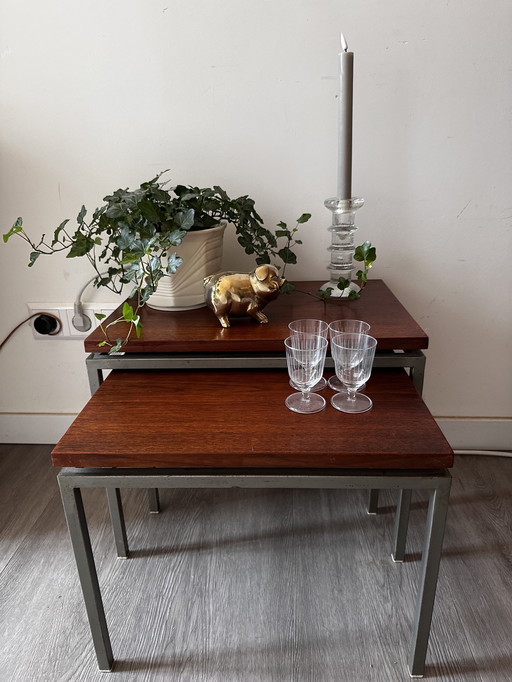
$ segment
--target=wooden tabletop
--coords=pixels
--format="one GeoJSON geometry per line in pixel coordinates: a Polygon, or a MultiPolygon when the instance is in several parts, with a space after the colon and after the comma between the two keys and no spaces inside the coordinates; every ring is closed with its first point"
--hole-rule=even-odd
{"type": "Polygon", "coordinates": [[[422,469],[436,469],[453,466],[452,450],[404,371],[400,369],[374,370],[365,392],[374,402],[373,410],[363,414],[351,415],[338,412],[328,403],[333,391],[326,389],[322,392],[328,404],[322,412],[309,415],[296,414],[286,408],[284,401],[291,391],[286,370],[188,370],[163,372],[115,371],[110,374],[54,449],[52,455],[53,465],[63,467],[219,467],[422,469]]]}
{"type": "MultiPolygon", "coordinates": [[[[313,293],[321,286],[322,282],[296,282],[297,290],[289,295],[284,294],[267,306],[264,311],[269,319],[269,324],[260,324],[249,318],[232,318],[230,328],[224,330],[210,309],[206,308],[179,312],[163,312],[144,307],[141,316],[143,331],[140,339],[133,338],[122,350],[126,352],[151,353],[205,353],[268,352],[283,351],[283,341],[288,335],[288,324],[291,320],[306,318],[322,319],[328,322],[338,319],[358,319],[368,322],[371,326],[370,334],[378,339],[378,350],[415,350],[428,348],[428,337],[382,280],[370,280],[358,301],[336,299],[328,302],[324,302],[308,294],[313,293]]],[[[86,352],[108,352],[108,348],[99,348],[98,343],[104,339],[101,329],[95,329],[85,340],[84,344],[86,352]]],[[[126,332],[127,326],[119,324],[112,333],[114,339],[126,332]]],[[[121,306],[109,319],[120,315],[121,306]]]]}

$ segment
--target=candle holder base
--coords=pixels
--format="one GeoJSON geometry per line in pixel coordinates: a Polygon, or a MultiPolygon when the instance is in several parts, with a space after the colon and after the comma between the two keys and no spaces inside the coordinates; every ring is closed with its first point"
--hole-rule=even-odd
{"type": "Polygon", "coordinates": [[[353,257],[355,252],[354,239],[355,233],[358,228],[355,224],[355,212],[364,205],[364,199],[355,197],[350,199],[329,198],[325,200],[324,204],[332,213],[332,225],[328,228],[331,233],[331,244],[328,250],[330,254],[330,263],[327,268],[330,272],[330,280],[321,286],[321,290],[331,289],[330,296],[337,298],[349,298],[359,293],[360,288],[356,283],[351,281],[354,268],[353,257]],[[340,279],[349,283],[343,288],[339,287],[340,279]]]}
{"type": "Polygon", "coordinates": [[[341,290],[338,286],[338,280],[333,281],[329,281],[323,284],[320,288],[321,291],[325,291],[330,288],[331,289],[330,298],[350,298],[351,291],[357,294],[361,291],[361,287],[354,282],[350,282],[348,286],[341,290]]]}

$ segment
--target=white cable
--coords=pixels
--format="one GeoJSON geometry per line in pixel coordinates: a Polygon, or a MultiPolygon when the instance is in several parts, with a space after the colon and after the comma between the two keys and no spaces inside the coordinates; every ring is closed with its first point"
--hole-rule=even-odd
{"type": "MultiPolygon", "coordinates": [[[[75,301],[75,305],[81,305],[81,298],[84,292],[89,285],[96,279],[97,275],[95,275],[95,276],[88,280],[86,283],[79,292],[76,297],[75,301]]],[[[102,274],[106,274],[108,273],[104,273],[102,274]]]]}
{"type": "Polygon", "coordinates": [[[72,320],[73,327],[77,330],[81,332],[89,331],[92,325],[92,322],[89,316],[84,313],[81,298],[87,287],[98,277],[96,275],[88,280],[79,292],[76,297],[74,305],[74,314],[72,320]]]}
{"type": "Polygon", "coordinates": [[[478,456],[480,455],[487,456],[491,456],[512,457],[512,451],[507,451],[485,450],[471,450],[454,450],[454,454],[459,455],[474,455],[478,456]]]}

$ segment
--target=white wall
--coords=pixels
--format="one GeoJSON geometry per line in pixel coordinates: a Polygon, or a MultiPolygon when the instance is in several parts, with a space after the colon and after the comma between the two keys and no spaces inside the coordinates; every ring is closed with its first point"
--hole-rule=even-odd
{"type": "MultiPolygon", "coordinates": [[[[304,228],[300,264],[288,273],[295,279],[325,278],[330,217],[322,201],[336,192],[337,55],[341,30],[355,53],[354,194],[367,200],[358,217],[360,242],[369,238],[379,249],[373,276],[382,277],[430,335],[424,399],[442,423],[452,416],[450,436],[456,447],[510,448],[512,404],[511,242],[512,202],[512,40],[512,5],[509,0],[388,0],[194,0],[119,0],[79,2],[75,0],[3,0],[0,19],[1,121],[0,217],[3,233],[20,214],[33,235],[50,231],[66,217],[75,217],[82,204],[95,209],[105,194],[119,187],[133,187],[168,167],[175,182],[223,185],[231,194],[250,193],[269,226],[310,210],[314,219],[304,228]]],[[[0,351],[0,437],[6,440],[32,439],[52,442],[89,396],[80,341],[35,341],[27,324],[0,351]]],[[[41,258],[33,269],[26,269],[28,253],[22,241],[0,244],[1,340],[26,314],[26,301],[73,301],[76,292],[92,273],[84,261],[41,258]]],[[[228,268],[246,260],[232,239],[225,256],[228,268]]],[[[112,300],[104,293],[88,293],[87,299],[112,300]]]]}

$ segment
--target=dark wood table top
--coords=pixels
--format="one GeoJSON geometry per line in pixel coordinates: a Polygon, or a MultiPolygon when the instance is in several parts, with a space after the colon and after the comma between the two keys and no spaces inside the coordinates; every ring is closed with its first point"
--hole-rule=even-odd
{"type": "MultiPolygon", "coordinates": [[[[206,308],[179,312],[163,312],[144,307],[141,316],[143,327],[141,339],[132,339],[122,350],[128,353],[246,353],[283,351],[283,341],[288,335],[287,325],[292,320],[306,318],[322,319],[328,322],[338,319],[362,319],[371,325],[370,334],[378,339],[378,350],[415,350],[428,348],[428,337],[382,280],[370,280],[360,299],[353,301],[336,299],[326,303],[303,292],[315,292],[323,282],[296,282],[297,290],[288,296],[284,294],[264,308],[269,320],[269,324],[260,324],[249,318],[232,318],[230,328],[224,330],[210,309],[206,308]]],[[[98,343],[104,339],[101,329],[95,329],[85,340],[84,344],[86,352],[108,352],[108,348],[99,348],[98,343]]],[[[112,333],[114,339],[126,332],[127,326],[119,324],[112,333]]],[[[108,318],[109,321],[120,315],[121,307],[108,318]]]]}
{"type": "Polygon", "coordinates": [[[452,450],[403,369],[375,369],[364,392],[373,399],[373,409],[363,414],[349,415],[336,410],[328,403],[333,392],[327,388],[323,392],[328,404],[322,412],[309,415],[296,414],[286,408],[284,400],[291,391],[286,370],[229,370],[113,371],[90,400],[52,452],[52,462],[57,467],[94,467],[279,468],[431,469],[450,467],[454,463],[452,450]]]}

